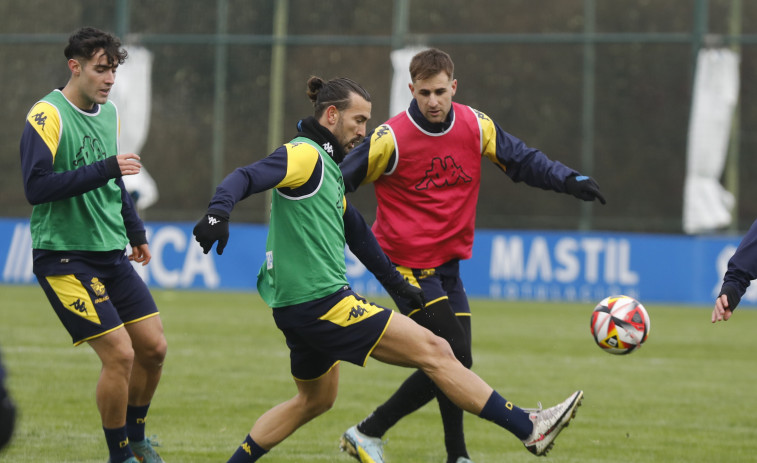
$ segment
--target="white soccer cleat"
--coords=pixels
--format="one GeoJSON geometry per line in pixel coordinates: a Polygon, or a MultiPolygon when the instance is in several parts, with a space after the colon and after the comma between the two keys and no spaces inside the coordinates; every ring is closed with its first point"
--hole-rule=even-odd
{"type": "Polygon", "coordinates": [[[362,463],[384,463],[383,454],[383,444],[382,439],[368,436],[358,431],[356,426],[351,426],[343,435],[340,440],[340,449],[346,452],[362,463]]]}
{"type": "Polygon", "coordinates": [[[546,455],[549,450],[553,447],[555,439],[562,429],[568,426],[572,418],[575,417],[576,411],[581,404],[583,396],[583,391],[579,390],[574,393],[563,402],[550,408],[542,410],[527,410],[530,412],[529,417],[532,422],[534,427],[530,436],[523,441],[526,448],[535,455],[540,456],[546,455]]]}

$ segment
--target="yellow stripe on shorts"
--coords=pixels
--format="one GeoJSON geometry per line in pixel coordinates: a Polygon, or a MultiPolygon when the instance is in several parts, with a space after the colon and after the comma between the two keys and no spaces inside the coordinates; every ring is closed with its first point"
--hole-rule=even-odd
{"type": "Polygon", "coordinates": [[[64,307],[76,315],[95,323],[101,324],[99,317],[94,307],[89,294],[86,289],[78,279],[73,275],[58,275],[54,276],[47,276],[46,279],[60,300],[64,307]]]}
{"type": "Polygon", "coordinates": [[[421,287],[417,280],[414,274],[412,269],[404,266],[396,266],[396,270],[404,277],[407,282],[416,287],[421,287]]]}
{"type": "Polygon", "coordinates": [[[320,320],[329,321],[343,327],[349,326],[364,320],[384,310],[372,303],[360,301],[354,296],[350,295],[340,301],[325,314],[319,318],[320,320]]]}

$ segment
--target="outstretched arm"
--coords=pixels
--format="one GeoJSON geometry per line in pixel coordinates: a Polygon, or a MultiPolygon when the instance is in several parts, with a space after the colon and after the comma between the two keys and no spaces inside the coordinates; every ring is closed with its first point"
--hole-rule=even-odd
{"type": "Polygon", "coordinates": [[[736,251],[729,261],[727,270],[724,276],[721,290],[716,300],[711,319],[712,323],[723,320],[728,321],[753,279],[757,279],[757,221],[755,221],[742,239],[736,251]]]}
{"type": "Polygon", "coordinates": [[[482,133],[482,154],[488,158],[504,171],[514,182],[523,182],[529,185],[547,190],[567,193],[586,201],[598,200],[603,204],[607,203],[595,180],[576,171],[558,161],[551,160],[541,151],[535,148],[528,147],[523,141],[505,131],[485,114],[478,112],[482,133]]]}
{"type": "Polygon", "coordinates": [[[344,216],[345,234],[346,242],[350,249],[390,294],[409,300],[414,308],[422,308],[425,303],[422,290],[408,283],[395,267],[380,247],[373,233],[360,213],[347,201],[344,216]]]}
{"type": "Polygon", "coordinates": [[[217,186],[216,191],[209,204],[205,215],[198,221],[193,230],[193,234],[206,255],[217,241],[216,249],[218,256],[222,254],[229,237],[229,221],[231,213],[236,203],[253,194],[273,188],[282,182],[287,176],[287,168],[288,160],[286,147],[282,146],[266,158],[246,166],[237,168],[231,173],[217,186]]]}

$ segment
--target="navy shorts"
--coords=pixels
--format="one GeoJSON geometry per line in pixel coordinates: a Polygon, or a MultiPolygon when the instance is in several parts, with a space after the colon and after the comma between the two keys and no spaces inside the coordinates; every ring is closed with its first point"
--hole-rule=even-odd
{"type": "Polygon", "coordinates": [[[277,326],[284,334],[290,351],[291,374],[298,380],[310,380],[317,379],[325,374],[340,360],[363,366],[383,335],[393,314],[391,310],[369,302],[355,293],[348,287],[326,297],[305,303],[273,309],[273,316],[277,326]]]}
{"type": "MultiPolygon", "coordinates": [[[[424,291],[427,307],[442,299],[448,299],[455,316],[469,317],[471,313],[466,293],[459,272],[459,260],[452,260],[437,267],[425,269],[415,269],[401,266],[397,266],[397,270],[412,284],[419,287],[424,291]]],[[[409,316],[413,310],[406,300],[398,298],[395,302],[402,313],[409,316]]]]}
{"type": "Polygon", "coordinates": [[[158,309],[145,283],[139,276],[123,251],[94,252],[34,250],[34,274],[59,318],[71,336],[75,346],[120,328],[123,324],[133,323],[157,315],[158,309]]]}

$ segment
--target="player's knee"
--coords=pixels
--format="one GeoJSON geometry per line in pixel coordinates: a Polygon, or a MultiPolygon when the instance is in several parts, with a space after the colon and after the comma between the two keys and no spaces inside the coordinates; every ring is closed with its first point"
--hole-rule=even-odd
{"type": "Polygon", "coordinates": [[[323,395],[318,397],[303,398],[301,406],[301,410],[305,417],[306,421],[314,418],[330,410],[335,405],[336,395],[323,395]]]}
{"type": "Polygon", "coordinates": [[[140,345],[135,354],[140,364],[151,369],[160,368],[162,367],[167,353],[167,342],[164,336],[159,336],[152,340],[152,342],[146,345],[140,345]]]}
{"type": "Polygon", "coordinates": [[[427,354],[425,360],[427,368],[440,369],[442,365],[451,361],[457,361],[454,353],[447,340],[444,339],[429,332],[426,343],[427,344],[426,349],[427,354]]]}
{"type": "Polygon", "coordinates": [[[124,375],[129,376],[135,359],[135,353],[131,346],[120,344],[115,346],[108,352],[104,355],[101,355],[101,359],[103,370],[124,375]]]}
{"type": "Polygon", "coordinates": [[[161,366],[162,366],[164,361],[167,354],[167,342],[165,336],[160,336],[156,341],[154,346],[150,353],[150,357],[153,362],[161,366]]]}

